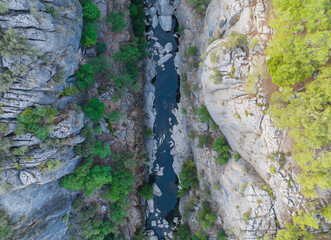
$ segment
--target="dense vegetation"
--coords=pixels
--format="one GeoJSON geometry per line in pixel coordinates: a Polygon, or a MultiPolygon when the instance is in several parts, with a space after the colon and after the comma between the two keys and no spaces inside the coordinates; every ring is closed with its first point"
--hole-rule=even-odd
{"type": "Polygon", "coordinates": [[[83,7],[83,18],[84,22],[82,34],[80,43],[85,47],[89,47],[97,42],[98,36],[97,32],[98,28],[98,26],[96,22],[99,18],[101,14],[100,11],[95,3],[93,3],[93,0],[82,0],[80,1],[83,7]]]}
{"type": "Polygon", "coordinates": [[[275,16],[272,23],[276,33],[267,50],[269,71],[275,84],[284,87],[282,91],[273,93],[270,110],[276,124],[280,129],[290,128],[290,136],[295,140],[294,157],[302,171],[297,180],[302,186],[304,195],[312,197],[317,196],[314,187],[331,188],[331,180],[329,172],[331,165],[330,159],[331,155],[327,148],[331,138],[330,129],[330,83],[331,73],[329,64],[324,66],[329,59],[329,53],[331,38],[330,12],[331,8],[328,0],[315,1],[311,0],[297,1],[292,0],[288,1],[273,1],[275,8],[275,16]],[[315,80],[307,82],[302,91],[295,91],[290,87],[297,82],[307,81],[315,73],[315,80]]]}
{"type": "Polygon", "coordinates": [[[205,12],[211,0],[189,0],[189,3],[191,7],[195,8],[197,12],[201,13],[201,14],[205,12]]]}
{"type": "Polygon", "coordinates": [[[216,152],[218,156],[216,157],[215,158],[215,159],[218,163],[222,165],[227,163],[227,162],[230,158],[231,157],[229,152],[229,148],[223,138],[217,138],[214,142],[213,144],[213,148],[216,152]]]}
{"type": "Polygon", "coordinates": [[[42,140],[45,140],[49,135],[52,129],[53,123],[54,118],[58,115],[58,111],[51,107],[43,107],[38,104],[35,108],[30,107],[26,109],[17,117],[18,123],[14,131],[16,135],[21,135],[27,132],[33,133],[37,137],[42,140]]]}
{"type": "Polygon", "coordinates": [[[7,213],[1,210],[0,211],[0,238],[1,240],[14,239],[16,234],[15,228],[14,228],[13,224],[9,219],[9,217],[7,213]]]}
{"type": "Polygon", "coordinates": [[[211,229],[212,225],[215,221],[217,217],[216,218],[216,214],[211,211],[210,205],[207,201],[203,201],[205,202],[202,202],[202,207],[198,214],[199,219],[199,223],[203,230],[206,231],[211,229]]]}
{"type": "Polygon", "coordinates": [[[179,187],[180,187],[177,193],[177,197],[179,197],[179,198],[185,195],[191,188],[195,188],[197,187],[199,183],[197,178],[197,174],[194,161],[192,159],[188,159],[187,161],[183,163],[180,175],[179,174],[180,182],[179,187]]]}
{"type": "Polygon", "coordinates": [[[123,31],[126,27],[126,24],[121,13],[117,12],[112,12],[106,17],[106,21],[107,23],[111,28],[113,32],[119,32],[123,31]]]}
{"type": "Polygon", "coordinates": [[[198,116],[202,124],[203,123],[210,121],[211,119],[210,115],[206,107],[207,106],[202,105],[204,106],[202,106],[195,111],[195,112],[198,116]]]}

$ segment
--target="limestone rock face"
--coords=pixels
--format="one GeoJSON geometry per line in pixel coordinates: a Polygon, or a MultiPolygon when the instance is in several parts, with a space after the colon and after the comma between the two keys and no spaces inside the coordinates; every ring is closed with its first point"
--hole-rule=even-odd
{"type": "Polygon", "coordinates": [[[67,228],[66,224],[62,221],[62,217],[70,211],[70,207],[76,194],[60,188],[58,179],[73,172],[81,158],[74,154],[73,147],[85,140],[79,133],[84,125],[84,114],[73,110],[66,110],[69,104],[77,100],[72,97],[60,97],[61,92],[73,81],[71,77],[75,72],[78,66],[78,50],[82,27],[82,9],[78,0],[49,0],[45,1],[39,0],[32,1],[24,0],[2,0],[8,5],[8,12],[0,15],[0,32],[4,33],[12,28],[16,30],[17,34],[25,38],[30,53],[19,55],[0,56],[0,73],[6,71],[17,72],[18,67],[24,69],[18,73],[8,91],[0,94],[0,123],[7,125],[8,131],[0,136],[6,139],[7,154],[5,159],[1,159],[0,174],[0,209],[8,213],[13,223],[18,224],[19,239],[63,239],[67,228]],[[50,134],[46,141],[42,141],[31,133],[25,133],[15,136],[14,131],[18,122],[15,118],[25,109],[36,105],[51,106],[60,110],[53,124],[49,130],[50,134]],[[14,155],[13,149],[21,149],[22,153],[14,155]],[[54,167],[53,162],[58,162],[58,166],[54,167]]]}

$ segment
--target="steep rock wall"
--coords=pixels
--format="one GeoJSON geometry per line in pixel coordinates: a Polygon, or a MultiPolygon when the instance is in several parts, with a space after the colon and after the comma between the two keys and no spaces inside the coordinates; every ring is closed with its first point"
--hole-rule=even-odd
{"type": "Polygon", "coordinates": [[[73,147],[85,139],[78,134],[84,125],[84,114],[70,107],[68,103],[76,101],[73,97],[60,95],[64,88],[71,85],[73,75],[78,65],[78,50],[82,24],[82,9],[78,0],[69,1],[63,0],[18,1],[4,0],[9,10],[0,15],[0,23],[1,35],[10,29],[15,29],[18,35],[26,39],[28,49],[32,54],[1,56],[0,67],[0,72],[9,71],[14,72],[18,66],[24,66],[26,73],[19,76],[14,76],[14,81],[9,90],[1,94],[0,103],[0,122],[6,124],[9,130],[2,136],[9,140],[9,154],[2,161],[0,177],[1,188],[0,193],[0,208],[9,214],[10,219],[18,228],[20,239],[63,239],[67,226],[61,219],[69,210],[75,194],[60,188],[58,178],[73,172],[80,158],[74,155],[73,147]],[[17,125],[16,117],[27,108],[37,106],[35,105],[51,106],[60,110],[55,120],[47,142],[43,142],[31,133],[16,136],[13,132],[17,125]],[[61,162],[61,167],[53,172],[42,168],[49,160],[56,160],[61,162]],[[16,147],[29,146],[22,156],[14,156],[13,151],[16,147]],[[30,161],[25,161],[28,157],[30,161]]]}

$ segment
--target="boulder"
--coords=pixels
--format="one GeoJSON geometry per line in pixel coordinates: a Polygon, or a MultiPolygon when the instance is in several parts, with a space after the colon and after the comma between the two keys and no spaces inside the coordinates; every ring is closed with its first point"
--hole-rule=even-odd
{"type": "Polygon", "coordinates": [[[160,16],[158,17],[161,28],[166,32],[171,31],[172,27],[172,17],[171,15],[169,16],[160,16]]]}

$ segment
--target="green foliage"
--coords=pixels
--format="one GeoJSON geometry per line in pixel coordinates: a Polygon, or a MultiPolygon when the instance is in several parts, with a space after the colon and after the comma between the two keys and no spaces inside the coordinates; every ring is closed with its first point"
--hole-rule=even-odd
{"type": "Polygon", "coordinates": [[[9,217],[9,216],[5,211],[1,210],[0,211],[0,239],[3,240],[15,239],[16,233],[17,233],[14,227],[13,223],[10,222],[9,217]]]}
{"type": "Polygon", "coordinates": [[[241,157],[241,155],[236,151],[234,155],[234,160],[237,162],[241,157]]]}
{"type": "Polygon", "coordinates": [[[5,72],[0,73],[0,93],[8,91],[9,87],[13,84],[14,80],[14,77],[12,76],[12,72],[8,70],[3,71],[5,72]]]}
{"type": "Polygon", "coordinates": [[[41,140],[45,140],[48,136],[51,130],[53,122],[53,119],[58,115],[58,111],[57,110],[52,108],[53,107],[42,107],[38,105],[34,108],[30,107],[24,110],[17,118],[20,131],[25,131],[33,133],[33,134],[41,140]]]}
{"type": "Polygon", "coordinates": [[[109,114],[107,118],[108,118],[109,121],[113,122],[126,121],[127,117],[126,113],[122,112],[113,111],[113,112],[109,114]]]}
{"type": "Polygon", "coordinates": [[[62,91],[61,96],[71,96],[79,92],[79,91],[74,85],[73,87],[67,88],[65,88],[63,92],[62,91]]]}
{"type": "Polygon", "coordinates": [[[114,54],[114,60],[116,61],[120,61],[126,64],[138,63],[137,62],[141,54],[138,48],[129,45],[125,45],[125,46],[120,49],[122,50],[120,50],[114,54]]]}
{"type": "Polygon", "coordinates": [[[322,211],[322,216],[328,220],[330,223],[331,221],[331,205],[327,205],[327,207],[325,207],[322,211]]]}
{"type": "Polygon", "coordinates": [[[13,150],[13,154],[16,155],[21,156],[25,155],[26,151],[27,153],[28,147],[29,146],[23,146],[21,147],[16,148],[13,150]]]}
{"type": "Polygon", "coordinates": [[[274,15],[274,19],[271,20],[271,25],[275,32],[273,39],[268,46],[267,53],[268,61],[267,59],[269,73],[272,77],[273,82],[280,86],[284,86],[293,85],[297,82],[303,81],[307,78],[312,77],[313,73],[326,63],[329,58],[329,50],[331,47],[331,32],[330,15],[329,13],[331,8],[328,0],[322,0],[318,1],[310,0],[301,1],[291,0],[287,1],[282,0],[273,2],[275,8],[274,15]]]}
{"type": "Polygon", "coordinates": [[[9,129],[9,128],[6,123],[0,122],[0,133],[5,133],[10,130],[9,129]]]}
{"type": "Polygon", "coordinates": [[[104,53],[107,49],[106,43],[104,42],[98,42],[97,45],[97,53],[100,54],[104,53]]]}
{"type": "Polygon", "coordinates": [[[287,240],[289,239],[294,240],[305,239],[310,240],[314,240],[316,239],[313,234],[309,233],[306,229],[302,230],[298,225],[294,224],[295,225],[289,224],[285,224],[286,228],[286,230],[282,230],[278,231],[276,236],[275,239],[276,240],[287,240]]]}
{"type": "Polygon", "coordinates": [[[8,6],[6,2],[1,2],[0,5],[0,14],[3,14],[7,12],[8,10],[8,6]]]}
{"type": "Polygon", "coordinates": [[[84,24],[82,33],[80,43],[85,47],[89,47],[97,42],[98,36],[97,32],[98,28],[98,26],[96,23],[89,22],[85,24],[84,24]]]}
{"type": "Polygon", "coordinates": [[[69,218],[70,214],[68,213],[66,213],[62,218],[62,222],[66,222],[69,218]]]}
{"type": "Polygon", "coordinates": [[[243,213],[243,219],[245,223],[246,224],[247,224],[249,219],[250,219],[251,209],[247,211],[248,212],[243,213]]]}
{"type": "Polygon", "coordinates": [[[254,49],[258,44],[260,40],[259,37],[255,36],[257,37],[255,37],[252,39],[251,40],[249,43],[249,48],[250,50],[254,50],[254,49]]]}
{"type": "Polygon", "coordinates": [[[196,55],[198,50],[197,46],[190,46],[188,50],[188,54],[191,56],[195,56],[196,55]]]}
{"type": "Polygon", "coordinates": [[[276,174],[276,171],[274,166],[271,166],[269,171],[270,171],[271,174],[276,174]]]}
{"type": "Polygon", "coordinates": [[[203,233],[201,231],[197,231],[192,237],[192,240],[208,240],[207,236],[203,233]]]}
{"type": "Polygon", "coordinates": [[[47,170],[50,171],[55,171],[59,169],[60,169],[63,164],[64,163],[59,160],[56,160],[55,159],[47,161],[46,166],[47,170]]]}
{"type": "Polygon", "coordinates": [[[113,177],[113,179],[109,187],[111,190],[108,196],[109,200],[114,203],[119,202],[124,202],[128,196],[128,192],[132,191],[132,185],[134,182],[135,178],[131,170],[124,169],[122,168],[123,169],[118,169],[114,172],[113,177]]]}
{"type": "Polygon", "coordinates": [[[191,7],[195,8],[198,13],[202,13],[201,14],[205,12],[210,2],[210,0],[189,0],[189,3],[191,7]]]}
{"type": "Polygon", "coordinates": [[[148,200],[152,199],[154,195],[153,194],[153,184],[145,184],[144,186],[140,187],[138,192],[138,196],[145,198],[147,200],[148,200]]]}
{"type": "Polygon", "coordinates": [[[153,136],[153,130],[150,128],[146,128],[145,130],[145,134],[147,137],[152,136],[153,136]]]}
{"type": "Polygon", "coordinates": [[[146,18],[144,10],[144,1],[142,0],[132,0],[129,8],[130,14],[132,20],[132,24],[135,36],[143,36],[145,30],[146,24],[145,26],[144,20],[146,20],[146,18]]]}
{"type": "Polygon", "coordinates": [[[228,234],[227,236],[226,231],[222,228],[221,228],[218,233],[217,236],[217,240],[227,240],[228,238],[228,234]]]}
{"type": "Polygon", "coordinates": [[[104,116],[105,112],[105,106],[103,102],[99,102],[101,101],[99,99],[95,97],[96,98],[92,98],[83,108],[84,111],[87,117],[88,117],[95,123],[96,123],[104,116]]]}
{"type": "Polygon", "coordinates": [[[222,83],[222,79],[223,75],[220,71],[215,68],[213,69],[213,73],[210,77],[211,80],[213,80],[214,84],[218,85],[222,83]]]}
{"type": "Polygon", "coordinates": [[[94,72],[93,67],[91,64],[85,64],[80,66],[78,71],[76,73],[76,78],[78,79],[77,86],[79,89],[84,91],[90,87],[94,82],[95,81],[93,77],[94,72]]]}
{"type": "Polygon", "coordinates": [[[18,55],[21,56],[24,54],[29,54],[28,47],[27,43],[25,38],[21,37],[15,29],[9,28],[5,33],[0,36],[0,55],[6,57],[14,56],[18,55]]]}
{"type": "Polygon", "coordinates": [[[313,215],[309,212],[305,212],[299,211],[299,212],[295,214],[293,218],[293,222],[294,224],[298,224],[301,229],[304,229],[306,225],[307,226],[317,229],[319,229],[318,220],[312,216],[313,215]]]}
{"type": "Polygon", "coordinates": [[[112,12],[106,17],[106,21],[107,23],[111,28],[113,32],[119,32],[123,31],[126,27],[126,24],[121,13],[117,12],[112,12]]]}
{"type": "Polygon", "coordinates": [[[173,237],[174,235],[174,240],[191,240],[191,236],[188,224],[187,223],[185,224],[180,224],[176,231],[175,230],[173,237]]]}
{"type": "Polygon", "coordinates": [[[204,106],[202,106],[195,111],[195,112],[198,116],[202,124],[203,123],[210,121],[211,119],[210,115],[206,107],[207,106],[202,105],[204,106]]]}
{"type": "Polygon", "coordinates": [[[83,8],[83,17],[85,22],[92,22],[98,20],[101,14],[99,9],[97,5],[91,2],[87,2],[83,8]]]}
{"type": "Polygon", "coordinates": [[[225,46],[227,50],[232,51],[237,47],[245,47],[247,43],[247,36],[245,34],[241,34],[235,31],[232,31],[226,39],[225,43],[224,41],[224,46],[225,46]]]}
{"type": "Polygon", "coordinates": [[[105,73],[110,69],[112,65],[110,60],[109,57],[108,58],[106,54],[102,54],[94,58],[90,59],[88,63],[92,65],[93,69],[94,72],[99,73],[105,73]]]}
{"type": "Polygon", "coordinates": [[[103,185],[108,184],[112,182],[112,177],[110,173],[110,166],[104,166],[100,167],[99,165],[95,165],[95,166],[91,168],[92,159],[88,159],[85,163],[77,167],[75,173],[67,175],[62,179],[61,184],[61,188],[66,188],[70,190],[83,190],[86,196],[92,196],[96,189],[100,189],[103,185]]]}
{"type": "Polygon", "coordinates": [[[179,183],[180,188],[177,193],[177,197],[179,198],[183,196],[189,191],[191,187],[194,188],[196,188],[197,187],[199,183],[197,177],[197,172],[196,170],[194,161],[192,159],[188,159],[187,161],[183,163],[180,175],[179,174],[180,183],[180,185],[179,183]]]}
{"type": "Polygon", "coordinates": [[[330,72],[327,66],[319,74],[316,80],[310,83],[306,84],[306,91],[295,93],[291,89],[286,87],[282,92],[277,92],[272,95],[270,110],[276,126],[282,129],[290,128],[289,134],[295,141],[294,149],[295,153],[293,156],[302,170],[302,173],[298,176],[297,181],[301,184],[303,193],[307,196],[312,197],[316,197],[315,185],[324,189],[331,187],[331,180],[329,170],[331,167],[331,153],[323,150],[331,142],[330,125],[330,119],[331,107],[329,103],[331,101],[330,82],[330,72]]]}
{"type": "Polygon", "coordinates": [[[225,141],[221,138],[217,138],[214,142],[213,144],[213,148],[216,152],[218,156],[219,157],[215,157],[215,159],[218,163],[222,165],[227,163],[227,162],[230,158],[231,157],[229,151],[229,147],[227,146],[225,141]]]}
{"type": "Polygon", "coordinates": [[[207,147],[209,147],[212,141],[212,140],[209,134],[205,134],[207,135],[199,135],[198,144],[196,145],[200,148],[202,148],[206,146],[207,147]]]}
{"type": "Polygon", "coordinates": [[[200,225],[204,231],[206,231],[210,230],[212,225],[215,221],[217,217],[216,218],[216,214],[212,212],[208,202],[206,201],[205,200],[202,204],[202,209],[199,211],[198,216],[199,217],[198,222],[199,220],[200,225]]]}
{"type": "Polygon", "coordinates": [[[110,153],[111,155],[111,148],[107,143],[103,143],[99,141],[96,141],[94,144],[94,149],[93,154],[94,156],[98,156],[103,159],[107,157],[110,153]]]}

